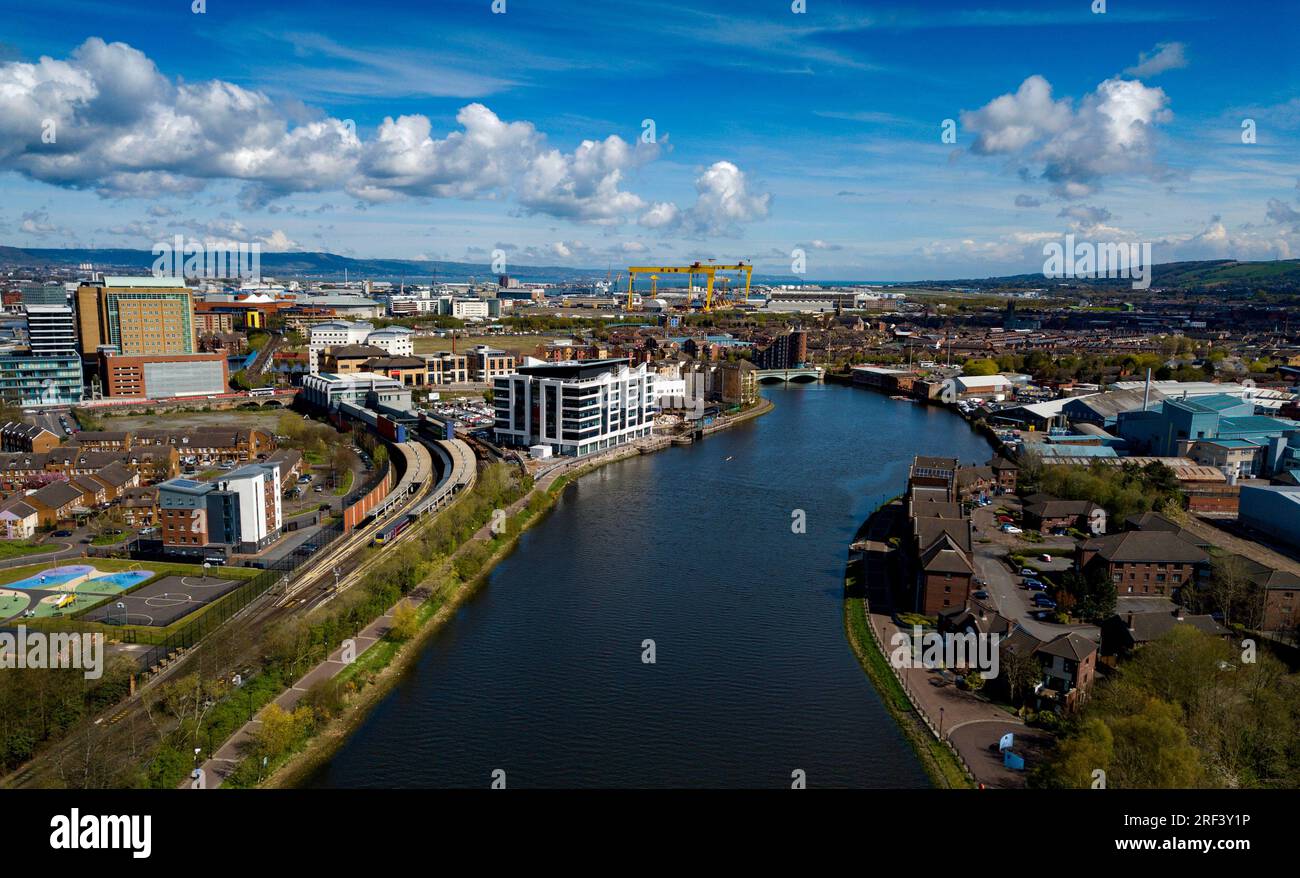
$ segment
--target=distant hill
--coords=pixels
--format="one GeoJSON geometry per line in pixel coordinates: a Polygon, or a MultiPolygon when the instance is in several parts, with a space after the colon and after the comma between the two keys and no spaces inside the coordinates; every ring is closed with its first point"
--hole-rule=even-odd
{"type": "MultiPolygon", "coordinates": [[[[325,252],[262,252],[261,263],[263,274],[280,279],[341,280],[346,275],[351,278],[425,283],[434,276],[445,282],[463,282],[472,278],[484,280],[494,277],[489,265],[462,262],[356,258],[325,252]]],[[[1179,289],[1208,288],[1242,291],[1300,292],[1300,259],[1250,262],[1217,260],[1157,264],[1154,269],[1151,287],[1179,289]]],[[[92,263],[97,271],[132,270],[136,272],[149,271],[155,259],[150,251],[129,249],[21,248],[0,245],[0,269],[74,268],[83,263],[92,263]]],[[[897,283],[898,287],[960,286],[984,290],[1067,286],[1103,290],[1132,289],[1128,279],[1045,279],[1041,273],[1012,276],[921,281],[897,283]]],[[[507,274],[522,280],[537,282],[587,281],[605,278],[609,269],[508,264],[507,274]]],[[[836,281],[754,273],[755,283],[832,283],[836,281]]],[[[672,280],[664,280],[660,286],[673,286],[672,280]]],[[[863,283],[867,281],[837,281],[842,283],[863,283]]],[[[614,266],[615,274],[624,266],[614,266]]]]}
{"type": "MultiPolygon", "coordinates": [[[[1300,291],[1300,259],[1263,261],[1211,260],[1156,264],[1153,268],[1151,287],[1155,288],[1178,289],[1204,288],[1257,289],[1285,292],[1300,291]]],[[[1000,277],[961,279],[901,284],[907,286],[943,285],[976,287],[981,289],[1068,286],[1104,289],[1132,289],[1130,280],[1103,278],[1048,279],[1040,273],[1000,277]]]]}
{"type": "MultiPolygon", "coordinates": [[[[404,277],[411,283],[428,282],[435,274],[439,281],[454,282],[474,278],[484,280],[495,276],[489,265],[460,262],[353,258],[325,252],[263,252],[260,257],[262,273],[279,278],[343,279],[344,275],[358,279],[399,280],[404,277]]],[[[152,266],[155,258],[150,251],[129,249],[104,249],[20,248],[0,246],[0,266],[11,268],[71,268],[84,263],[92,263],[98,271],[130,269],[147,272],[152,266]]],[[[542,283],[569,280],[587,280],[607,274],[605,269],[580,269],[558,266],[536,266],[508,265],[507,274],[542,283]]]]}

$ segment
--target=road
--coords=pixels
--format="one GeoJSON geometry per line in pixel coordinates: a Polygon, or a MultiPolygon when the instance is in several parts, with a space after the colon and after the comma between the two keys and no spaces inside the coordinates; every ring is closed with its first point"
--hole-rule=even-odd
{"type": "Polygon", "coordinates": [[[1000,615],[1017,622],[1029,633],[1041,640],[1048,641],[1065,632],[1074,631],[1096,642],[1101,638],[1098,626],[1081,624],[1062,625],[1037,619],[1030,615],[1038,611],[1031,604],[1033,592],[1023,587],[1021,577],[1010,570],[1006,557],[1013,550],[1028,557],[1035,557],[1043,553],[1053,554],[1053,561],[1049,563],[1038,560],[1031,562],[1035,567],[1058,572],[1068,569],[1072,563],[1064,554],[1076,548],[1070,538],[1045,538],[1042,543],[1029,543],[1014,535],[1004,534],[997,529],[995,508],[1000,505],[1011,506],[1000,498],[993,505],[975,509],[972,515],[975,526],[974,561],[977,575],[983,582],[994,608],[1000,615]]]}

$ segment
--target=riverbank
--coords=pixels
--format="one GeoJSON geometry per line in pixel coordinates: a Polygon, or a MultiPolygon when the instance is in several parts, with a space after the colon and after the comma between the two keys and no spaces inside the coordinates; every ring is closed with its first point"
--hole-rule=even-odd
{"type": "MultiPolygon", "coordinates": [[[[358,666],[366,661],[367,654],[388,644],[390,651],[378,669],[362,666],[374,673],[366,686],[343,711],[309,739],[303,748],[296,752],[258,786],[266,788],[291,788],[300,785],[326,764],[415,664],[430,642],[454,616],[461,606],[481,589],[496,566],[514,551],[522,535],[550,512],[565,487],[577,478],[618,461],[672,447],[672,441],[622,445],[588,461],[576,461],[569,467],[549,471],[538,479],[532,490],[506,509],[507,517],[519,525],[510,537],[497,536],[486,526],[458,548],[452,558],[462,554],[473,543],[496,543],[494,550],[473,576],[460,584],[421,625],[413,637],[399,645],[382,639],[356,658],[358,666]]],[[[727,429],[761,416],[775,409],[771,400],[762,399],[759,404],[747,411],[712,425],[710,432],[727,429]]]]}
{"type": "Polygon", "coordinates": [[[855,534],[854,545],[866,544],[865,549],[851,549],[844,580],[844,630],[849,644],[888,712],[915,752],[924,770],[937,788],[971,788],[972,784],[969,774],[953,750],[939,739],[895,674],[870,622],[871,607],[868,596],[874,584],[876,592],[888,590],[887,540],[893,524],[893,507],[896,501],[891,500],[874,511],[855,534]],[[868,581],[872,576],[885,581],[873,583],[868,581]],[[879,552],[883,557],[872,558],[873,551],[879,552]]]}

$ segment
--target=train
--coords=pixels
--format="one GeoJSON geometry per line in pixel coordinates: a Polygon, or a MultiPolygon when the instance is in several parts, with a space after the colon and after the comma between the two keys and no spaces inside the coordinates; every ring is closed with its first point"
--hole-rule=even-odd
{"type": "Polygon", "coordinates": [[[408,441],[407,430],[405,426],[389,417],[378,413],[366,407],[344,401],[339,404],[338,410],[341,415],[361,421],[369,426],[382,436],[396,443],[404,443],[408,441]]]}
{"type": "Polygon", "coordinates": [[[373,539],[372,545],[378,546],[382,546],[390,542],[403,532],[404,530],[418,519],[418,515],[414,513],[409,513],[398,521],[381,530],[373,539]]]}

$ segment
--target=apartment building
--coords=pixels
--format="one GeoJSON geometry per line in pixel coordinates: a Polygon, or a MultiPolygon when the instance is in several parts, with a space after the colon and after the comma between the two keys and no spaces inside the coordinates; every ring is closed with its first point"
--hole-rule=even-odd
{"type": "Polygon", "coordinates": [[[528,366],[494,380],[495,431],[498,441],[513,446],[547,446],[554,455],[583,456],[652,434],[654,399],[654,375],[644,364],[630,368],[625,359],[528,366]]]}
{"type": "Polygon", "coordinates": [[[471,381],[491,382],[500,377],[508,376],[515,372],[515,358],[513,354],[484,345],[478,345],[466,354],[471,381]]]}

